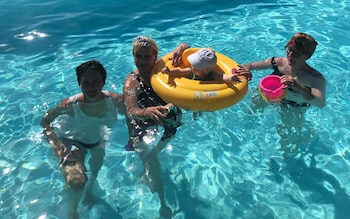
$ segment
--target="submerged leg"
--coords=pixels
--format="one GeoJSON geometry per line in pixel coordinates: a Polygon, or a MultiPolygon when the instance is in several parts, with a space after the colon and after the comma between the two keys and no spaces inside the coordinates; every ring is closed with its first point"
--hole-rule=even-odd
{"type": "Polygon", "coordinates": [[[90,208],[95,204],[96,200],[93,194],[92,193],[92,189],[97,177],[100,170],[103,164],[103,160],[105,155],[105,151],[104,144],[101,145],[90,149],[91,156],[89,160],[90,170],[91,172],[90,177],[87,184],[85,192],[85,196],[83,202],[86,205],[90,208]]]}
{"type": "Polygon", "coordinates": [[[73,152],[71,151],[72,147],[77,145],[74,141],[67,139],[61,139],[65,145],[67,149],[62,156],[67,158],[60,161],[61,171],[64,177],[67,186],[68,204],[70,208],[69,210],[68,217],[70,219],[79,219],[78,210],[77,212],[79,202],[84,191],[85,186],[87,181],[86,170],[84,163],[86,152],[84,148],[79,147],[79,150],[73,152]]]}
{"type": "Polygon", "coordinates": [[[84,190],[84,187],[87,181],[87,177],[85,173],[85,168],[82,162],[76,162],[74,163],[68,164],[63,167],[62,170],[64,176],[67,184],[68,190],[67,192],[68,196],[68,201],[70,208],[68,216],[69,219],[78,219],[79,217],[77,210],[78,209],[78,205],[84,190]]]}
{"type": "Polygon", "coordinates": [[[159,197],[161,206],[160,211],[161,216],[165,218],[171,218],[172,214],[171,209],[167,205],[165,200],[164,183],[161,174],[161,166],[158,158],[158,154],[167,144],[171,138],[169,138],[164,140],[160,140],[156,146],[154,147],[152,151],[138,151],[144,166],[144,173],[142,177],[142,181],[146,183],[152,193],[157,193],[159,197]]]}
{"type": "Polygon", "coordinates": [[[306,129],[305,124],[304,114],[305,114],[307,108],[303,107],[295,107],[289,106],[291,107],[282,107],[280,112],[281,118],[281,124],[276,125],[277,132],[281,138],[280,141],[281,149],[283,152],[283,156],[287,157],[292,156],[298,153],[300,148],[300,145],[304,143],[303,140],[306,139],[306,141],[310,137],[308,132],[303,131],[303,128],[306,129]]]}

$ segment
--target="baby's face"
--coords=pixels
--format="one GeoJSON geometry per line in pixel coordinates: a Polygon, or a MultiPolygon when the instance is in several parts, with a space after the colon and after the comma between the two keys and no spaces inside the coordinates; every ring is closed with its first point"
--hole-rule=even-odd
{"type": "Polygon", "coordinates": [[[204,77],[206,74],[204,70],[203,68],[203,70],[199,70],[195,68],[192,66],[191,67],[193,72],[196,76],[200,77],[204,77]]]}

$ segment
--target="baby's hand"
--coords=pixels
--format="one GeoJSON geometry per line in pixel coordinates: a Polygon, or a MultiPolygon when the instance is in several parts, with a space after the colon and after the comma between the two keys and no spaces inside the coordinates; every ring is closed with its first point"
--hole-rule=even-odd
{"type": "Polygon", "coordinates": [[[239,75],[234,74],[236,75],[232,75],[231,80],[233,83],[237,83],[241,82],[241,79],[237,76],[239,75]]]}
{"type": "Polygon", "coordinates": [[[166,74],[170,72],[170,71],[169,67],[165,66],[161,71],[161,72],[166,74]]]}
{"type": "Polygon", "coordinates": [[[231,71],[232,75],[230,79],[232,83],[233,82],[234,84],[242,81],[240,79],[238,76],[236,67],[235,69],[234,67],[231,71]]]}

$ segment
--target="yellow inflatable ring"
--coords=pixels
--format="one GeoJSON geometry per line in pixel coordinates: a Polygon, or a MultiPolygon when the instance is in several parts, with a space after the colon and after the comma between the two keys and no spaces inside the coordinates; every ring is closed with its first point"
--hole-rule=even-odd
{"type": "MultiPolygon", "coordinates": [[[[165,66],[169,67],[170,69],[175,68],[172,64],[171,58],[173,53],[169,53],[158,60],[152,71],[151,78],[151,84],[157,95],[167,102],[172,103],[182,108],[189,110],[212,111],[226,108],[239,102],[244,97],[248,90],[248,82],[245,77],[241,77],[241,82],[235,84],[231,83],[218,82],[214,81],[204,81],[194,80],[183,77],[176,77],[170,76],[161,72],[161,69],[165,66]]],[[[215,72],[231,75],[232,68],[238,68],[238,64],[233,60],[223,54],[216,52],[217,58],[217,64],[214,68],[215,72]]],[[[187,57],[201,48],[190,48],[185,50],[182,56],[183,64],[179,68],[190,67],[187,57]]]]}

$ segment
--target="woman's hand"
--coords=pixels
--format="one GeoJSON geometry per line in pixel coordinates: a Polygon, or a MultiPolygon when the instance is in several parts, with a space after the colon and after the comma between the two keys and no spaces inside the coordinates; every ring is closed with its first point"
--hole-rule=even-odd
{"type": "Polygon", "coordinates": [[[61,157],[63,152],[67,149],[65,145],[59,140],[53,144],[52,145],[54,155],[58,156],[56,157],[61,157]]]}
{"type": "Polygon", "coordinates": [[[247,66],[243,65],[239,65],[239,68],[235,70],[237,71],[235,72],[237,75],[246,77],[249,82],[252,78],[252,74],[250,70],[247,66]]]}
{"type": "Polygon", "coordinates": [[[181,43],[173,52],[172,61],[172,65],[176,67],[178,67],[181,63],[182,65],[182,55],[184,51],[185,50],[189,48],[189,45],[185,43],[181,43]]]}
{"type": "Polygon", "coordinates": [[[289,76],[291,75],[285,75],[281,76],[280,82],[285,85],[288,86],[295,86],[298,81],[297,77],[289,76]]]}
{"type": "Polygon", "coordinates": [[[153,120],[159,124],[159,125],[163,125],[163,124],[162,120],[166,118],[167,116],[168,109],[172,106],[174,106],[174,105],[170,103],[164,106],[161,106],[147,107],[144,112],[144,116],[145,118],[149,118],[153,120]]]}
{"type": "MultiPolygon", "coordinates": [[[[315,95],[304,85],[299,82],[297,77],[292,76],[288,75],[284,75],[282,76],[281,77],[281,83],[287,86],[297,90],[301,93],[300,94],[305,100],[310,101],[314,99],[315,99],[315,95]]],[[[320,105],[321,107],[323,106],[321,105],[320,105]]]]}

